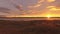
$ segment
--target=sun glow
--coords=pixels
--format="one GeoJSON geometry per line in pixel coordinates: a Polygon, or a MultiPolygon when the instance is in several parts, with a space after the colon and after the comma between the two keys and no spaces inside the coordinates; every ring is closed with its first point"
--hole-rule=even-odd
{"type": "Polygon", "coordinates": [[[52,14],[34,14],[36,15],[32,14],[34,15],[10,15],[5,17],[45,17],[49,18],[55,16],[52,14]]]}
{"type": "Polygon", "coordinates": [[[45,16],[49,19],[51,17],[53,17],[49,14],[45,16]]]}
{"type": "Polygon", "coordinates": [[[30,14],[24,13],[21,15],[15,15],[17,14],[6,16],[7,17],[47,17],[49,19],[52,17],[60,17],[60,8],[58,8],[54,6],[49,6],[45,7],[48,8],[42,11],[33,10],[29,10],[28,9],[29,13],[30,14]],[[43,13],[43,11],[44,11],[44,12],[43,13]]]}

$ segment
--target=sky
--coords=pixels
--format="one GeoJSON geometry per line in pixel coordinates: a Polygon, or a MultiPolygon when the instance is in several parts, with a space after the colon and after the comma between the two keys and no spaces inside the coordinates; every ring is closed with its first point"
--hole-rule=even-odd
{"type": "Polygon", "coordinates": [[[30,5],[34,4],[38,1],[36,0],[31,0],[33,1],[29,0],[0,0],[0,7],[5,7],[11,9],[15,9],[14,5],[12,4],[21,5],[22,5],[25,10],[27,6],[30,5]]]}
{"type": "MultiPolygon", "coordinates": [[[[36,16],[36,15],[43,15],[44,16],[44,14],[47,14],[49,13],[52,14],[52,13],[57,14],[58,13],[59,14],[60,12],[59,11],[60,11],[60,8],[59,8],[60,7],[60,0],[0,0],[0,7],[7,8],[7,9],[10,9],[11,11],[7,11],[7,12],[10,12],[11,14],[8,14],[13,16],[13,15],[17,15],[20,16],[21,14],[24,14],[22,16],[24,15],[24,16],[30,15],[31,16],[31,15],[35,15],[36,16]],[[15,5],[21,6],[20,7],[23,11],[19,11],[19,9],[18,8],[17,9],[15,5]],[[16,4],[14,5],[14,4],[16,4]],[[48,7],[48,8],[47,8],[48,7]],[[56,8],[57,8],[57,9],[56,8]],[[55,10],[56,9],[56,10],[55,10]],[[57,12],[58,11],[58,12],[57,12]],[[13,14],[13,15],[12,15],[13,14]]],[[[0,15],[7,15],[8,13],[4,13],[4,11],[2,12],[0,11],[0,15]]]]}

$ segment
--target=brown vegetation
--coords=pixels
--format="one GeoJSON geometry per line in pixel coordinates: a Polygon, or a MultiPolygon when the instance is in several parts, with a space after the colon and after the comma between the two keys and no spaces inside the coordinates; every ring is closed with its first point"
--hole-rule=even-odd
{"type": "Polygon", "coordinates": [[[60,21],[58,20],[52,20],[54,21],[48,20],[39,20],[27,21],[10,21],[0,20],[0,34],[60,34],[60,21]]]}

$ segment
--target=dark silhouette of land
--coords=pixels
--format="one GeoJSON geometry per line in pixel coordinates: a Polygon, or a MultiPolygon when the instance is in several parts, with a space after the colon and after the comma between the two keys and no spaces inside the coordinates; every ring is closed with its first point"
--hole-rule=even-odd
{"type": "Polygon", "coordinates": [[[36,20],[24,21],[16,21],[4,20],[0,20],[0,34],[60,34],[60,20],[36,20]]]}

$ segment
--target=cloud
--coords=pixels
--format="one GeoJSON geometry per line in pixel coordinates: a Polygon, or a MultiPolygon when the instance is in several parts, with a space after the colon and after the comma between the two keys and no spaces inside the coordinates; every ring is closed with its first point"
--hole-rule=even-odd
{"type": "Polygon", "coordinates": [[[28,6],[28,8],[36,8],[41,6],[43,4],[41,3],[45,1],[43,0],[38,0],[36,4],[31,6],[28,6]]]}
{"type": "Polygon", "coordinates": [[[52,11],[56,11],[60,10],[60,8],[58,8],[55,6],[48,6],[47,8],[52,11]]]}
{"type": "Polygon", "coordinates": [[[9,13],[10,9],[6,8],[0,7],[0,12],[9,13]]]}
{"type": "Polygon", "coordinates": [[[45,0],[48,2],[55,2],[57,0],[45,0]]]}

